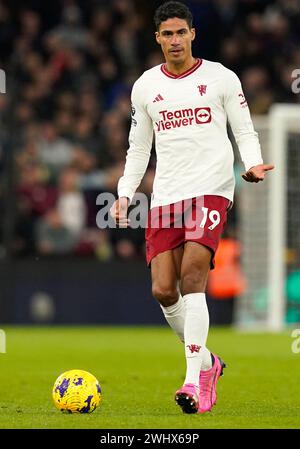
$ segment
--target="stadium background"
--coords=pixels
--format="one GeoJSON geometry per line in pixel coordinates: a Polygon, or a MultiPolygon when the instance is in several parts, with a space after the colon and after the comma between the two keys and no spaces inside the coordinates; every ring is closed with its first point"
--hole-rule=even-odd
{"type": "MultiPolygon", "coordinates": [[[[128,0],[100,1],[0,1],[0,65],[7,75],[7,94],[0,94],[0,163],[1,177],[0,201],[1,219],[0,276],[1,280],[0,313],[2,323],[89,323],[164,324],[160,309],[151,296],[150,277],[144,261],[144,230],[99,230],[96,225],[97,194],[107,191],[116,194],[117,182],[123,171],[130,120],[130,92],[133,83],[145,69],[162,62],[162,55],[154,40],[153,11],[162,2],[153,0],[141,1],[128,0]]],[[[299,96],[291,92],[291,71],[300,65],[300,8],[298,0],[225,0],[191,0],[185,2],[194,14],[197,37],[193,47],[195,56],[221,62],[240,76],[252,115],[266,115],[274,103],[299,103],[299,96]]],[[[216,273],[209,301],[212,324],[231,323],[234,296],[245,289],[237,260],[239,253],[238,239],[240,222],[237,207],[229,216],[226,238],[234,244],[230,253],[234,261],[235,290],[226,293],[218,292],[219,279],[216,273]]],[[[150,195],[155,167],[154,154],[140,189],[150,195]]],[[[240,186],[239,174],[243,169],[237,156],[236,163],[237,182],[236,201],[238,205],[240,186]]]]}
{"type": "MultiPolygon", "coordinates": [[[[214,326],[209,333],[207,345],[225,360],[227,367],[218,385],[218,403],[210,414],[185,416],[174,404],[174,393],[184,378],[185,365],[183,346],[165,323],[159,307],[151,296],[150,274],[145,265],[143,231],[100,230],[96,227],[97,195],[104,191],[115,193],[118,179],[123,170],[130,122],[130,92],[133,82],[145,69],[161,62],[161,53],[154,40],[153,11],[162,2],[150,0],[50,0],[0,0],[0,68],[6,72],[6,94],[0,94],[0,324],[0,429],[94,428],[98,444],[101,429],[193,429],[199,433],[204,428],[299,428],[300,405],[299,386],[300,320],[300,185],[299,120],[287,130],[286,143],[280,149],[287,166],[278,166],[263,183],[252,185],[241,181],[239,172],[244,171],[237,153],[235,169],[237,183],[235,206],[231,213],[220,258],[209,288],[209,305],[212,324],[231,323],[233,304],[263,324],[262,331],[254,333],[236,326],[214,326]],[[274,222],[271,214],[276,180],[289,203],[285,213],[275,218],[287,227],[285,271],[292,280],[285,311],[294,329],[281,329],[275,335],[266,325],[265,314],[268,277],[274,222]],[[61,373],[74,368],[84,369],[98,377],[103,393],[102,406],[90,415],[64,415],[54,408],[51,396],[54,381],[61,373]]],[[[198,35],[193,49],[196,56],[222,62],[240,76],[261,141],[266,162],[273,163],[269,121],[275,103],[288,103],[298,111],[300,95],[291,91],[292,71],[300,66],[300,6],[298,0],[186,0],[194,14],[198,35]]],[[[140,190],[150,195],[155,163],[154,155],[140,190]]],[[[22,433],[22,440],[29,436],[31,447],[38,433],[22,433]]],[[[281,296],[280,281],[275,276],[274,287],[281,296]]]]}

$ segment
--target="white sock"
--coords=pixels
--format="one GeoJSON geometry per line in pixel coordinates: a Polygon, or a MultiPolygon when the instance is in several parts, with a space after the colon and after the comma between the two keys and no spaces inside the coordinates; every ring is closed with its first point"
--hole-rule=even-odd
{"type": "Polygon", "coordinates": [[[173,305],[168,307],[163,307],[161,304],[160,306],[168,323],[174,331],[178,336],[183,343],[184,341],[184,333],[185,311],[185,304],[183,298],[179,293],[179,298],[177,302],[173,305]]]}
{"type": "MultiPolygon", "coordinates": [[[[179,293],[179,299],[174,305],[167,307],[160,306],[168,323],[173,330],[178,336],[180,340],[184,343],[184,334],[185,312],[186,314],[185,306],[185,302],[179,293]]],[[[205,347],[201,348],[202,356],[202,364],[201,369],[204,371],[211,369],[212,365],[211,352],[205,347]]]]}
{"type": "Polygon", "coordinates": [[[184,336],[186,363],[187,369],[184,384],[189,383],[196,385],[199,385],[199,377],[201,369],[210,369],[212,365],[210,353],[206,347],[206,342],[208,334],[209,324],[209,317],[205,293],[192,293],[183,296],[185,304],[185,315],[184,336]]]}
{"type": "Polygon", "coordinates": [[[212,368],[212,361],[211,352],[205,347],[203,348],[202,349],[202,362],[201,369],[202,371],[206,371],[212,368]]]}

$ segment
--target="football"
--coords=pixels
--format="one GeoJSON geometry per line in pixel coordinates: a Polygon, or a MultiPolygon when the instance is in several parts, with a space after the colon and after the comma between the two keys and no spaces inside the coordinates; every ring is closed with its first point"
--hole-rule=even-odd
{"type": "Polygon", "coordinates": [[[64,413],[91,413],[100,405],[102,398],[102,394],[100,385],[96,377],[87,371],[74,369],[63,373],[57,378],[54,384],[52,394],[55,406],[64,413]]]}

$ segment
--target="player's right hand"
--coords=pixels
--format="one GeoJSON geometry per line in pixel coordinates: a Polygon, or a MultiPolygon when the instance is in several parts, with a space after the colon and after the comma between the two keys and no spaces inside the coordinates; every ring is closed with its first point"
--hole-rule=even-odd
{"type": "Polygon", "coordinates": [[[117,200],[116,200],[110,210],[111,217],[113,218],[118,226],[122,228],[127,228],[130,222],[130,221],[127,217],[127,213],[129,205],[129,199],[126,197],[121,197],[117,200]]]}

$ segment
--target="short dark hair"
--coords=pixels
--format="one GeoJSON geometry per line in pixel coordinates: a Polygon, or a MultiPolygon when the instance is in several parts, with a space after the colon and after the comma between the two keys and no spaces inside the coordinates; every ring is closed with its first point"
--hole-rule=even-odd
{"type": "Polygon", "coordinates": [[[184,4],[180,2],[176,1],[167,1],[158,7],[154,15],[154,20],[157,32],[159,30],[160,24],[170,18],[174,18],[176,17],[180,19],[186,20],[189,27],[191,29],[193,25],[193,17],[191,12],[188,7],[184,4]]]}

